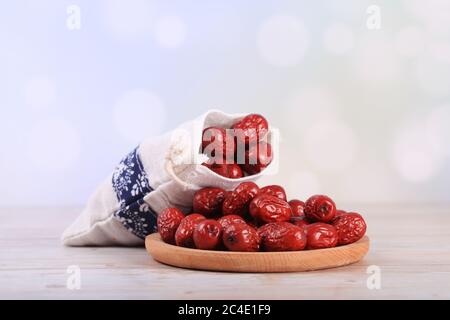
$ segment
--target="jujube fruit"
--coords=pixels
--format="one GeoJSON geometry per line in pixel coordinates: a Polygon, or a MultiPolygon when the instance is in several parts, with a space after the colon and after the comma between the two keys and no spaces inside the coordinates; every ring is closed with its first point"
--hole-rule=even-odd
{"type": "Polygon", "coordinates": [[[338,242],[338,236],[337,231],[335,227],[329,224],[318,222],[306,226],[307,240],[307,249],[318,249],[331,248],[336,246],[338,242]]]}
{"type": "Polygon", "coordinates": [[[305,205],[306,204],[302,201],[295,199],[293,199],[288,202],[291,207],[292,211],[292,216],[295,217],[305,217],[304,211],[305,205]]]}
{"type": "Polygon", "coordinates": [[[225,163],[221,164],[214,162],[210,161],[206,161],[202,165],[207,167],[208,168],[212,171],[224,177],[232,179],[237,179],[243,177],[243,173],[241,167],[238,165],[234,163],[228,164],[225,163]]]}
{"type": "Polygon", "coordinates": [[[182,220],[176,231],[175,236],[175,242],[177,246],[187,247],[190,248],[194,248],[195,246],[193,239],[193,232],[195,227],[200,221],[205,220],[205,217],[202,215],[194,213],[187,216],[182,220]]]}
{"type": "MultiPolygon", "coordinates": [[[[235,124],[231,127],[237,131],[238,129],[242,135],[242,138],[238,138],[239,143],[243,143],[248,144],[253,141],[258,141],[264,137],[268,130],[268,123],[266,119],[262,115],[256,114],[249,114],[239,121],[235,123],[235,124]]],[[[239,137],[239,134],[236,135],[239,137]]]]}
{"type": "Polygon", "coordinates": [[[316,195],[311,197],[306,201],[304,211],[306,217],[312,221],[329,223],[328,222],[332,221],[335,216],[336,212],[336,206],[332,199],[327,196],[323,195],[316,195]]]}
{"type": "Polygon", "coordinates": [[[287,201],[287,197],[284,188],[278,185],[269,185],[262,188],[260,188],[259,195],[264,194],[266,194],[280,198],[282,200],[287,201]]]}
{"type": "Polygon", "coordinates": [[[229,226],[232,224],[237,223],[247,224],[246,223],[246,222],[241,216],[235,215],[226,215],[221,217],[217,220],[220,225],[221,225],[222,229],[223,230],[224,230],[229,226]]]}
{"type": "Polygon", "coordinates": [[[226,193],[224,189],[212,187],[208,187],[199,190],[194,194],[193,203],[193,211],[203,215],[207,217],[217,214],[221,213],[222,206],[226,193]]]}
{"type": "Polygon", "coordinates": [[[208,127],[203,130],[202,137],[202,152],[207,154],[208,156],[213,157],[220,158],[224,160],[230,159],[234,159],[235,149],[235,145],[233,137],[229,137],[226,129],[217,127],[208,127]]]}
{"type": "Polygon", "coordinates": [[[366,224],[363,218],[360,214],[356,213],[341,213],[338,217],[334,219],[332,225],[336,228],[338,236],[338,245],[344,245],[352,243],[357,241],[363,237],[366,231],[366,224]]]}
{"type": "Polygon", "coordinates": [[[196,224],[194,228],[193,235],[193,240],[196,248],[206,250],[213,250],[219,247],[221,243],[222,239],[222,227],[218,221],[209,219],[210,220],[203,220],[196,224]]]}
{"type": "Polygon", "coordinates": [[[158,231],[163,241],[170,244],[175,244],[175,233],[181,222],[185,217],[183,213],[179,209],[175,208],[166,208],[160,212],[157,219],[157,223],[158,231]]]}
{"type": "Polygon", "coordinates": [[[258,186],[252,182],[243,182],[236,187],[235,190],[230,193],[225,197],[222,210],[224,215],[235,214],[235,215],[244,216],[248,213],[248,208],[250,203],[257,194],[258,194],[259,190],[258,186]]]}
{"type": "Polygon", "coordinates": [[[235,223],[227,227],[223,233],[222,239],[225,247],[232,251],[253,252],[259,251],[260,245],[260,238],[256,230],[252,227],[246,224],[239,223],[235,223]]]}
{"type": "Polygon", "coordinates": [[[250,145],[248,149],[245,153],[245,163],[241,165],[245,172],[252,175],[259,173],[267,167],[271,162],[273,158],[272,149],[271,144],[262,141],[255,144],[250,145]]]}
{"type": "Polygon", "coordinates": [[[288,203],[276,197],[265,194],[261,194],[263,195],[259,195],[251,201],[249,208],[251,216],[261,223],[282,222],[286,222],[290,220],[292,214],[292,210],[288,203]]]}
{"type": "Polygon", "coordinates": [[[262,250],[269,251],[294,251],[303,250],[307,243],[306,234],[304,229],[287,222],[277,222],[275,223],[270,223],[263,226],[258,229],[258,233],[261,239],[261,246],[262,250]]]}

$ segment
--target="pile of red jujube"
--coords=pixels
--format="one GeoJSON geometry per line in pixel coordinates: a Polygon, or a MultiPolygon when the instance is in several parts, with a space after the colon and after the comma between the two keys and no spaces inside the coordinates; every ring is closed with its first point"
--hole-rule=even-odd
{"type": "Polygon", "coordinates": [[[227,178],[235,179],[240,178],[246,175],[253,175],[258,173],[265,169],[272,161],[272,149],[270,144],[267,140],[268,136],[268,122],[262,115],[256,114],[250,114],[233,124],[231,128],[211,127],[203,129],[201,151],[209,157],[209,160],[202,164],[216,173],[227,178]],[[237,157],[240,151],[242,157],[237,157]]]}
{"type": "Polygon", "coordinates": [[[293,199],[288,202],[285,191],[281,186],[273,185],[260,188],[253,182],[243,182],[232,191],[226,191],[220,188],[212,187],[203,188],[195,193],[193,201],[193,213],[185,216],[178,208],[167,208],[159,214],[157,223],[159,232],[163,241],[167,243],[189,248],[194,248],[206,250],[225,250],[246,252],[269,251],[295,251],[307,249],[320,249],[349,244],[357,241],[363,237],[366,231],[366,224],[361,214],[337,210],[334,201],[325,195],[316,195],[311,197],[305,202],[293,199]]]}

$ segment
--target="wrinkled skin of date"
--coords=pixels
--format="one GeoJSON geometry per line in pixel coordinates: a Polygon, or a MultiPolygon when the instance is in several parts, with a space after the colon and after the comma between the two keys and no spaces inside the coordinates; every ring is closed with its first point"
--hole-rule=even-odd
{"type": "Polygon", "coordinates": [[[292,213],[291,208],[287,202],[280,199],[276,197],[265,194],[262,194],[253,199],[249,207],[250,212],[251,216],[255,219],[260,223],[282,222],[286,222],[290,220],[292,213]]]}
{"type": "Polygon", "coordinates": [[[224,230],[229,226],[232,224],[240,223],[245,224],[246,222],[241,216],[235,215],[228,215],[220,217],[217,221],[221,225],[222,229],[223,230],[224,230]]]}
{"type": "Polygon", "coordinates": [[[270,223],[263,226],[258,229],[258,233],[261,239],[261,246],[262,250],[267,251],[296,251],[303,250],[306,246],[307,242],[305,230],[303,228],[299,227],[287,222],[277,222],[275,223],[270,223]]]}
{"type": "Polygon", "coordinates": [[[249,114],[241,120],[234,124],[232,127],[236,132],[238,143],[243,143],[248,144],[253,141],[256,142],[263,138],[268,131],[268,123],[266,119],[262,115],[256,114],[249,114]],[[239,132],[243,134],[239,136],[239,132]]]}
{"type": "Polygon", "coordinates": [[[202,152],[206,154],[210,157],[215,157],[220,158],[224,160],[229,159],[234,159],[235,151],[235,145],[234,140],[232,136],[228,135],[226,129],[221,128],[217,127],[208,127],[203,130],[202,139],[202,152]]]}
{"type": "Polygon", "coordinates": [[[222,239],[225,247],[231,251],[252,252],[259,251],[260,245],[260,238],[256,230],[252,227],[246,224],[239,223],[235,223],[227,227],[223,233],[222,239]]]}
{"type": "Polygon", "coordinates": [[[366,231],[366,224],[363,218],[360,214],[356,213],[342,213],[334,219],[332,225],[336,228],[338,236],[338,245],[344,245],[352,243],[357,241],[361,239],[364,235],[366,231]]]}
{"type": "Polygon", "coordinates": [[[280,198],[282,200],[287,201],[287,197],[284,188],[278,185],[268,185],[270,186],[266,186],[260,189],[259,195],[264,194],[266,194],[280,198]]]}
{"type": "Polygon", "coordinates": [[[331,248],[336,246],[338,242],[338,235],[337,231],[335,227],[329,224],[319,222],[308,225],[306,228],[307,238],[307,249],[316,249],[331,248]]]}
{"type": "Polygon", "coordinates": [[[207,217],[210,217],[221,213],[222,205],[225,197],[226,191],[220,188],[209,187],[198,190],[194,195],[193,202],[193,211],[203,215],[207,217]]]}
{"type": "Polygon", "coordinates": [[[157,223],[158,231],[163,241],[170,244],[175,244],[175,233],[181,222],[185,217],[183,213],[179,209],[175,208],[167,208],[162,210],[157,219],[157,223]]]}
{"type": "Polygon", "coordinates": [[[327,223],[332,221],[335,216],[336,212],[336,206],[332,199],[324,195],[316,195],[309,198],[306,202],[304,210],[305,215],[309,220],[317,222],[323,222],[327,223]]]}
{"type": "Polygon", "coordinates": [[[218,221],[214,220],[201,220],[195,227],[193,233],[193,239],[196,249],[211,250],[217,249],[221,245],[222,239],[222,227],[218,221]]]}
{"type": "Polygon", "coordinates": [[[193,238],[193,234],[195,226],[200,222],[206,218],[202,215],[194,213],[185,217],[181,222],[175,234],[175,242],[177,246],[185,247],[190,248],[194,248],[195,246],[193,238]]]}
{"type": "Polygon", "coordinates": [[[230,164],[220,164],[209,161],[205,162],[201,165],[205,166],[214,172],[224,177],[232,179],[237,179],[243,177],[243,173],[241,167],[238,165],[234,163],[230,164]]]}
{"type": "Polygon", "coordinates": [[[248,149],[245,153],[245,162],[242,166],[245,172],[252,175],[259,173],[265,169],[271,162],[273,158],[272,149],[271,145],[268,143],[262,141],[258,143],[250,145],[248,149]]]}
{"type": "Polygon", "coordinates": [[[304,211],[305,203],[302,201],[295,199],[289,201],[289,205],[291,206],[292,211],[292,215],[293,217],[297,217],[304,218],[305,216],[304,211]]]}
{"type": "Polygon", "coordinates": [[[235,190],[228,194],[225,198],[222,209],[223,211],[223,215],[230,215],[230,214],[242,216],[242,217],[248,214],[248,208],[250,203],[257,194],[258,194],[259,190],[258,186],[252,182],[243,182],[236,187],[235,190]]]}

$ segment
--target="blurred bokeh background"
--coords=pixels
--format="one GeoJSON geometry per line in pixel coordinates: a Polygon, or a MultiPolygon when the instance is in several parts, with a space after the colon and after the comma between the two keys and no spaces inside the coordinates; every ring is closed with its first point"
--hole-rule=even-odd
{"type": "Polygon", "coordinates": [[[266,115],[272,125],[281,129],[280,167],[278,175],[265,178],[265,182],[285,184],[290,197],[302,198],[315,193],[330,194],[342,203],[449,203],[450,194],[450,1],[442,0],[371,1],[227,0],[101,0],[17,0],[2,2],[0,13],[0,205],[82,205],[97,184],[105,178],[121,158],[146,136],[165,132],[211,108],[218,108],[228,112],[257,112],[266,115]]]}

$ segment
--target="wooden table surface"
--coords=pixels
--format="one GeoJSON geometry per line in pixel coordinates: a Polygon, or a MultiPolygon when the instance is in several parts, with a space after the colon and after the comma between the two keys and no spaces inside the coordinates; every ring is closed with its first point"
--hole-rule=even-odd
{"type": "Polygon", "coordinates": [[[359,205],[354,207],[364,214],[368,223],[368,234],[371,239],[371,249],[364,260],[354,265],[333,269],[314,272],[275,274],[247,274],[206,272],[180,269],[156,263],[146,252],[144,248],[75,248],[63,247],[59,240],[61,232],[78,214],[80,208],[0,208],[0,299],[7,299],[213,299],[383,299],[402,298],[450,299],[450,206],[404,206],[400,205],[378,206],[359,205]],[[66,285],[68,277],[67,268],[72,265],[79,266],[81,274],[79,290],[69,290],[66,285]],[[380,271],[381,289],[371,289],[367,288],[367,268],[372,265],[378,266],[380,271]]]}

